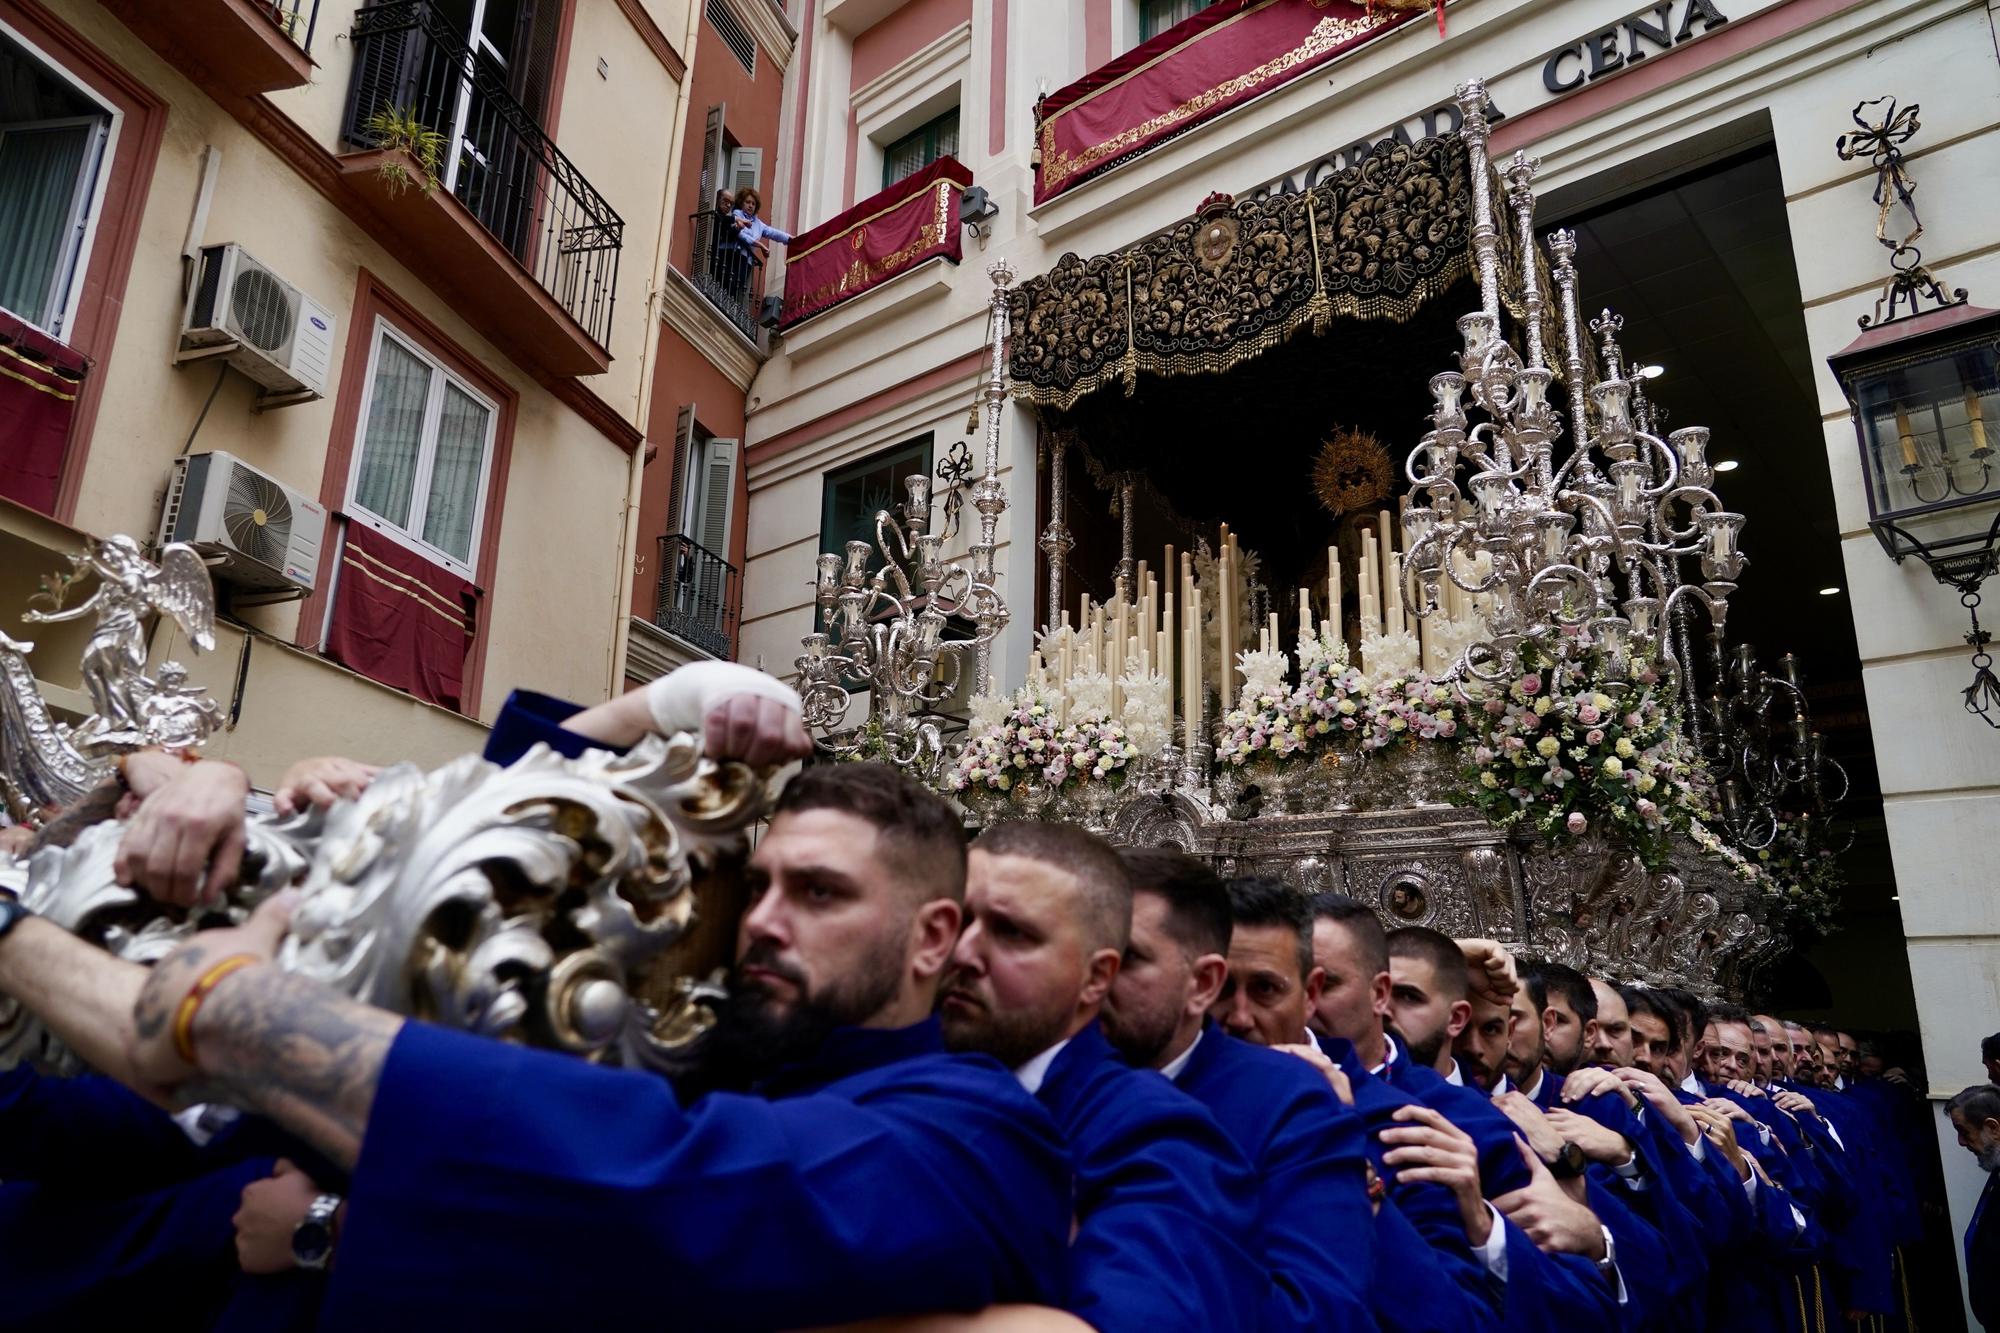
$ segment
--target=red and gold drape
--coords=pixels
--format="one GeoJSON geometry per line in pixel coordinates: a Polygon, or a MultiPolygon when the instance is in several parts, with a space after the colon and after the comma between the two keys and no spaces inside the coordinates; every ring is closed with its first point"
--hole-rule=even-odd
{"type": "Polygon", "coordinates": [[[0,312],[0,495],[42,512],[51,514],[55,508],[66,449],[87,362],[81,354],[5,312],[0,312]]]}
{"type": "Polygon", "coordinates": [[[1038,203],[1060,194],[1117,161],[1306,74],[1352,48],[1419,15],[1342,0],[1221,0],[1047,97],[1040,105],[1038,203]]]}
{"type": "Polygon", "coordinates": [[[938,254],[958,263],[962,253],[958,201],[973,177],[955,158],[946,157],[798,236],[786,248],[785,290],[779,328],[787,327],[859,294],[938,254]]]}
{"type": "Polygon", "coordinates": [[[465,712],[462,696],[464,669],[475,631],[478,589],[471,583],[360,522],[349,520],[346,524],[333,611],[325,648],[327,656],[371,679],[443,707],[465,712]]]}

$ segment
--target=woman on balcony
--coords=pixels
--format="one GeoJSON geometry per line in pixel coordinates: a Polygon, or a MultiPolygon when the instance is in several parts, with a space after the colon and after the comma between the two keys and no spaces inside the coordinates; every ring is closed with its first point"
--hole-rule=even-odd
{"type": "Polygon", "coordinates": [[[745,188],[737,194],[735,209],[731,215],[737,245],[741,251],[746,286],[749,266],[762,266],[769,254],[768,241],[788,245],[792,239],[791,235],[770,225],[760,217],[761,197],[755,188],[745,188]]]}

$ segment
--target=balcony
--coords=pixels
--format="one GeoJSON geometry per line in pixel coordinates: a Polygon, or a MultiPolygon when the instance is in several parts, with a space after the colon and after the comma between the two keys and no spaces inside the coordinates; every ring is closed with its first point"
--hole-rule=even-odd
{"type": "Polygon", "coordinates": [[[518,360],[562,378],[606,371],[623,221],[507,89],[502,71],[485,49],[475,55],[462,34],[422,0],[362,8],[353,27],[354,68],[341,135],[357,150],[341,156],[341,170],[351,192],[397,240],[399,255],[445,291],[463,313],[518,360]]]}
{"type": "Polygon", "coordinates": [[[692,237],[688,265],[690,282],[707,301],[754,346],[762,350],[758,319],[761,308],[765,268],[761,258],[752,255],[734,242],[735,230],[727,214],[708,210],[689,215],[692,237]]]}
{"type": "Polygon", "coordinates": [[[654,624],[682,641],[720,660],[730,658],[739,606],[739,571],[719,556],[682,535],[672,534],[659,538],[660,571],[654,624]]]}
{"type": "Polygon", "coordinates": [[[106,7],[142,40],[165,56],[174,66],[203,88],[238,95],[269,92],[306,85],[316,64],[309,55],[315,32],[319,0],[110,0],[106,7]]]}
{"type": "Polygon", "coordinates": [[[960,198],[973,181],[970,171],[947,155],[832,218],[797,235],[786,248],[785,292],[778,328],[786,330],[878,286],[934,258],[943,257],[956,266],[961,256],[960,198]]]}

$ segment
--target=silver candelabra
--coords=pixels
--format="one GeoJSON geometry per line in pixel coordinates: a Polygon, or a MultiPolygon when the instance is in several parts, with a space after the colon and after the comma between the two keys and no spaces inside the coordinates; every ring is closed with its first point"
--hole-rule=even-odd
{"type": "Polygon", "coordinates": [[[1474,81],[1458,88],[1473,185],[1473,233],[1483,307],[1457,321],[1462,341],[1458,368],[1433,376],[1431,427],[1405,465],[1410,488],[1403,576],[1409,603],[1420,617],[1437,612],[1445,580],[1483,601],[1489,635],[1466,648],[1450,669],[1457,679],[1497,680],[1521,671],[1525,643],[1564,661],[1594,653],[1608,680],[1623,679],[1636,659],[1679,665],[1669,626],[1684,602],[1701,602],[1718,637],[1745,558],[1737,548],[1744,516],[1727,511],[1713,491],[1706,428],[1684,427],[1662,440],[1634,417],[1634,391],[1615,341],[1622,322],[1608,311],[1589,327],[1602,337],[1603,377],[1585,391],[1586,353],[1578,315],[1574,232],[1558,231],[1548,238],[1564,339],[1571,448],[1559,462],[1556,447],[1566,425],[1547,395],[1555,374],[1545,360],[1532,187],[1538,163],[1518,152],[1503,172],[1521,257],[1523,350],[1501,338],[1498,234],[1488,161],[1483,85],[1474,81]],[[1699,580],[1681,577],[1688,556],[1699,565],[1699,580]],[[1475,425],[1467,408],[1485,414],[1475,425]]]}
{"type": "Polygon", "coordinates": [[[984,390],[985,442],[984,470],[969,491],[979,518],[979,535],[964,557],[946,560],[941,535],[931,530],[931,477],[922,474],[906,478],[907,499],[899,508],[876,513],[874,542],[849,541],[844,554],[827,551],[817,558],[815,631],[806,635],[797,665],[807,724],[824,750],[844,757],[881,757],[930,779],[942,757],[942,736],[933,713],[958,689],[969,660],[975,694],[992,688],[992,642],[1010,619],[995,567],[997,520],[1007,507],[1006,489],[999,478],[1002,406],[1008,394],[1004,362],[1013,269],[1000,259],[986,269],[993,285],[990,305],[990,370],[984,390]],[[859,724],[848,721],[855,689],[867,690],[869,717],[859,724]],[[954,617],[971,622],[971,638],[945,639],[945,628],[954,617]]]}

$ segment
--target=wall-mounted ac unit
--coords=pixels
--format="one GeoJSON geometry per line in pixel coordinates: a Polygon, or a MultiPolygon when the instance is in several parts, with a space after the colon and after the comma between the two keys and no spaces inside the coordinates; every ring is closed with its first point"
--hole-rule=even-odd
{"type": "Polygon", "coordinates": [[[162,513],[159,542],[188,542],[210,560],[213,574],[253,592],[314,588],[327,515],[326,507],[222,451],[211,451],[175,459],[162,513]]]}
{"type": "Polygon", "coordinates": [[[273,395],[321,397],[325,395],[335,333],[335,319],[332,313],[234,244],[206,246],[200,252],[196,276],[184,314],[178,361],[220,356],[273,395]]]}

